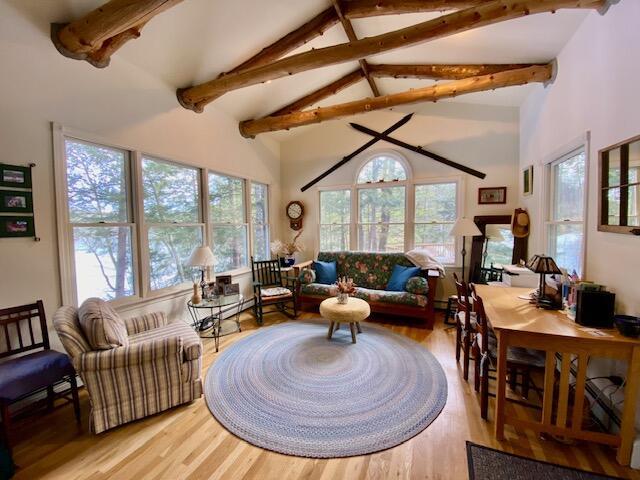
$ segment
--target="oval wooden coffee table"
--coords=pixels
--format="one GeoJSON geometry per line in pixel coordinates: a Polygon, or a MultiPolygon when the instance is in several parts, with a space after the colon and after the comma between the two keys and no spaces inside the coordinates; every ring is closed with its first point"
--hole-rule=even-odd
{"type": "Polygon", "coordinates": [[[368,318],[370,314],[370,306],[366,301],[356,298],[350,298],[346,304],[339,304],[336,297],[332,297],[324,300],[320,305],[320,313],[322,317],[330,321],[329,329],[327,338],[331,339],[335,326],[335,330],[339,329],[340,323],[349,323],[352,337],[352,343],[356,343],[356,331],[361,334],[360,322],[368,318]]]}

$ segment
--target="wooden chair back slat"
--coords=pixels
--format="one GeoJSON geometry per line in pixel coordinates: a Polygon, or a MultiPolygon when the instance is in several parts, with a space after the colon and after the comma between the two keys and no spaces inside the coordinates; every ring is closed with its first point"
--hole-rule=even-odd
{"type": "Polygon", "coordinates": [[[481,336],[481,344],[479,345],[482,355],[488,351],[488,337],[489,329],[486,314],[484,308],[483,301],[481,297],[477,295],[474,284],[470,284],[470,290],[471,298],[473,302],[473,308],[476,315],[477,329],[481,336]]]}
{"type": "Polygon", "coordinates": [[[259,282],[262,287],[277,286],[282,286],[282,275],[279,260],[254,261],[252,257],[252,277],[254,282],[259,282]]]}
{"type": "Polygon", "coordinates": [[[471,315],[472,309],[471,300],[469,292],[469,288],[467,284],[464,280],[460,281],[454,271],[454,278],[456,287],[457,303],[457,312],[463,312],[464,316],[464,322],[465,328],[469,331],[471,327],[471,315]]]}
{"type": "Polygon", "coordinates": [[[31,350],[43,348],[48,350],[50,347],[46,323],[44,308],[42,301],[38,300],[36,303],[15,307],[0,309],[0,324],[3,327],[5,343],[4,348],[0,345],[0,359],[9,356],[31,350]],[[32,322],[35,318],[39,319],[42,341],[37,341],[32,322]]]}

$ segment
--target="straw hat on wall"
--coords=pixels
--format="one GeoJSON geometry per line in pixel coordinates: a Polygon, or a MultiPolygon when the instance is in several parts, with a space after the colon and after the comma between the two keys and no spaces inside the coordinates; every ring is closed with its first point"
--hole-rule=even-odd
{"type": "Polygon", "coordinates": [[[529,236],[530,221],[529,216],[526,210],[518,208],[516,208],[514,212],[512,223],[512,232],[514,237],[519,238],[523,238],[529,236]]]}

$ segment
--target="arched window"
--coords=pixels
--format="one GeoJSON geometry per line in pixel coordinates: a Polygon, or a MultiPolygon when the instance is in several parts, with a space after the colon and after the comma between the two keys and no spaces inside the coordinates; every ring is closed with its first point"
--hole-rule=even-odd
{"type": "Polygon", "coordinates": [[[406,182],[408,178],[408,165],[402,156],[391,152],[381,152],[369,158],[360,171],[357,178],[357,234],[358,249],[372,251],[396,251],[401,252],[405,250],[406,182]]]}
{"type": "Polygon", "coordinates": [[[357,184],[397,181],[404,181],[408,179],[407,170],[401,161],[395,155],[387,154],[378,154],[370,159],[360,170],[357,180],[357,184]]]}

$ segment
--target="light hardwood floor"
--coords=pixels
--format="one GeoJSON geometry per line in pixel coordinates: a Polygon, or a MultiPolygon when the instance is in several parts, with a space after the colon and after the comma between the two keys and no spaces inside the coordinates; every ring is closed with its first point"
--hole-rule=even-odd
{"type": "MultiPolygon", "coordinates": [[[[455,329],[444,329],[440,314],[433,331],[376,320],[397,333],[405,335],[421,343],[435,355],[442,364],[448,379],[448,400],[443,412],[424,432],[393,449],[370,455],[342,459],[318,460],[286,456],[257,448],[237,438],[222,428],[208,410],[204,399],[96,436],[87,432],[89,403],[86,393],[82,391],[83,427],[80,432],[75,425],[71,405],[61,406],[46,416],[26,419],[17,424],[15,458],[18,468],[16,479],[168,479],[204,479],[213,478],[236,479],[381,479],[467,479],[466,440],[533,458],[616,476],[640,479],[640,473],[617,465],[613,450],[585,443],[568,446],[553,440],[542,440],[532,433],[507,427],[505,442],[497,442],[493,437],[493,424],[480,419],[478,398],[471,383],[464,382],[454,356],[455,329]]],[[[226,336],[221,342],[221,352],[234,342],[255,332],[255,322],[251,316],[243,315],[243,333],[226,336]]],[[[203,375],[217,357],[212,340],[205,340],[203,375]]],[[[518,415],[526,418],[530,411],[518,405],[508,404],[518,415]]],[[[271,324],[287,320],[274,314],[266,323],[271,324]]],[[[316,314],[304,313],[299,320],[317,318],[316,314]]]]}

